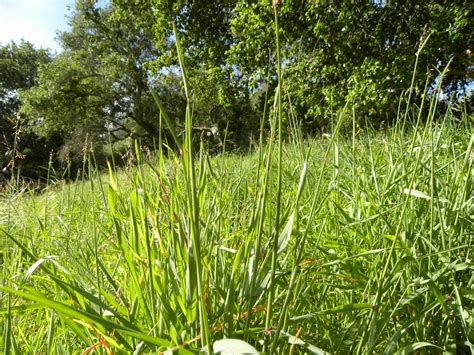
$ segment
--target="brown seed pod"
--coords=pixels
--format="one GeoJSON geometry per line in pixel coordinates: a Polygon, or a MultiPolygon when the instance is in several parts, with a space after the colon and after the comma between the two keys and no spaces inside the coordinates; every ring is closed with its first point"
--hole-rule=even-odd
{"type": "Polygon", "coordinates": [[[273,10],[277,10],[276,9],[280,4],[280,0],[273,0],[272,6],[273,10]]]}

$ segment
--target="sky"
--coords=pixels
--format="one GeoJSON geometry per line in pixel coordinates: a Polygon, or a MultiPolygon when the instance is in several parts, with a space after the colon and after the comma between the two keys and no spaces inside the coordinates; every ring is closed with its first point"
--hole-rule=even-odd
{"type": "Polygon", "coordinates": [[[60,47],[55,40],[57,30],[67,30],[68,28],[66,15],[69,15],[68,6],[72,8],[74,4],[75,0],[0,0],[0,41],[3,46],[13,40],[18,43],[22,38],[27,41],[32,42],[37,48],[49,48],[55,51],[59,51],[60,47]]]}

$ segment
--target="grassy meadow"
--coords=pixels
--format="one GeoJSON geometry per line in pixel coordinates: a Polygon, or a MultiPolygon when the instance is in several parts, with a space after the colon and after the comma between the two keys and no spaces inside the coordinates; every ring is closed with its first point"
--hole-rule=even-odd
{"type": "MultiPolygon", "coordinates": [[[[189,354],[201,352],[240,353],[290,354],[361,353],[369,354],[416,353],[470,353],[474,341],[473,184],[473,137],[468,116],[458,123],[449,108],[443,117],[436,109],[436,95],[421,108],[400,115],[397,125],[379,132],[361,128],[356,123],[355,108],[342,111],[328,134],[305,140],[297,126],[283,120],[281,91],[277,90],[268,134],[262,135],[250,155],[227,154],[211,157],[193,145],[191,100],[188,96],[185,137],[181,141],[163,109],[163,117],[176,140],[180,153],[166,150],[159,140],[157,153],[145,154],[137,143],[130,153],[134,162],[124,169],[118,169],[112,161],[106,174],[95,169],[93,154],[84,159],[84,174],[90,178],[68,183],[50,177],[48,185],[40,192],[13,185],[1,196],[0,215],[0,319],[1,347],[6,354],[171,353],[189,354]],[[284,135],[284,126],[293,128],[284,135]]],[[[188,90],[179,42],[177,47],[187,96],[188,90]]],[[[278,67],[278,80],[281,86],[282,74],[278,67]]]]}
{"type": "Polygon", "coordinates": [[[394,127],[379,133],[358,130],[340,135],[341,122],[332,134],[306,141],[294,136],[283,148],[279,161],[277,141],[273,134],[249,155],[223,154],[214,158],[198,152],[191,160],[175,155],[144,156],[136,146],[135,163],[120,171],[111,166],[108,175],[95,171],[92,158],[84,162],[92,179],[68,183],[52,179],[41,193],[23,189],[3,193],[0,214],[1,241],[0,318],[1,345],[5,353],[129,353],[166,352],[193,353],[222,338],[241,339],[264,353],[351,353],[470,352],[474,334],[473,218],[472,173],[474,139],[467,126],[452,126],[447,119],[437,123],[420,123],[417,128],[394,127]]]}

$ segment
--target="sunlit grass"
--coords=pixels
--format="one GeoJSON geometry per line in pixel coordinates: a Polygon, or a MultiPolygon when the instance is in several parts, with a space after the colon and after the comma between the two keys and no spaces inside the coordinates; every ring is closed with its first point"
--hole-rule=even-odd
{"type": "MultiPolygon", "coordinates": [[[[474,340],[473,214],[472,171],[474,138],[467,123],[456,123],[450,111],[441,119],[436,107],[437,97],[423,103],[428,109],[408,107],[395,126],[379,132],[359,128],[355,121],[356,103],[349,103],[340,113],[330,132],[320,137],[303,140],[297,124],[291,124],[290,143],[284,144],[281,90],[276,93],[275,104],[269,115],[269,132],[261,135],[258,150],[248,155],[227,154],[211,158],[203,149],[196,149],[192,131],[191,99],[185,79],[184,86],[188,100],[185,138],[181,142],[164,110],[160,114],[175,140],[176,151],[163,151],[163,144],[153,157],[145,157],[137,141],[133,151],[134,164],[119,170],[111,163],[108,173],[96,171],[93,155],[84,161],[84,170],[89,179],[68,183],[54,180],[40,192],[14,187],[1,197],[0,216],[0,317],[1,347],[5,353],[88,353],[211,352],[219,339],[240,339],[246,343],[218,342],[220,348],[250,345],[264,353],[408,353],[421,349],[434,352],[469,352],[474,340]]],[[[184,80],[186,71],[176,31],[178,57],[184,80]]],[[[285,79],[278,69],[278,83],[285,79]]],[[[160,98],[154,97],[161,110],[160,98]]]]}
{"type": "MultiPolygon", "coordinates": [[[[208,317],[210,342],[225,337],[240,338],[261,349],[260,342],[281,330],[275,345],[280,352],[322,349],[329,352],[387,352],[432,345],[446,351],[466,351],[473,336],[472,189],[472,135],[464,129],[429,124],[426,129],[406,132],[391,129],[383,133],[357,132],[357,140],[325,137],[303,142],[310,153],[305,162],[291,144],[283,147],[281,190],[281,220],[274,280],[273,315],[265,327],[274,227],[277,179],[272,161],[261,161],[258,152],[249,156],[227,155],[211,158],[201,155],[196,167],[204,306],[208,317]],[[372,313],[377,309],[377,332],[371,335],[372,313]],[[255,257],[255,241],[261,232],[261,248],[255,257]],[[268,201],[263,205],[264,185],[268,201]],[[384,267],[388,263],[387,273],[380,279],[384,267]],[[304,237],[306,241],[304,248],[298,248],[304,237]],[[251,278],[256,285],[250,294],[251,278]],[[290,279],[294,289],[288,294],[290,279]],[[374,304],[380,288],[379,304],[374,304]]],[[[199,303],[189,226],[186,186],[180,160],[158,157],[109,175],[97,175],[88,182],[60,183],[39,194],[26,192],[2,198],[1,221],[3,254],[1,307],[3,348],[18,352],[70,352],[84,350],[102,340],[114,351],[156,350],[156,345],[184,350],[201,348],[203,330],[199,318],[199,303]]]]}

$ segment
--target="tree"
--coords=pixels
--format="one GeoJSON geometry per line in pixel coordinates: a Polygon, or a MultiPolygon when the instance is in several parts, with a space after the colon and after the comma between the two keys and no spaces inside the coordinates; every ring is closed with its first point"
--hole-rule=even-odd
{"type": "MultiPolygon", "coordinates": [[[[317,127],[349,101],[355,104],[361,116],[377,121],[396,118],[396,112],[400,95],[410,87],[416,54],[424,40],[430,36],[420,54],[414,82],[414,101],[420,101],[427,75],[434,84],[437,74],[451,60],[449,72],[445,79],[443,88],[456,96],[472,75],[472,63],[469,51],[473,44],[472,8],[467,1],[378,1],[368,2],[336,1],[310,2],[293,0],[282,2],[280,7],[281,25],[281,36],[284,40],[284,62],[285,89],[298,113],[308,128],[317,127]]],[[[252,1],[240,0],[234,10],[235,14],[232,20],[232,32],[235,37],[229,53],[229,61],[246,74],[245,78],[250,85],[257,86],[262,83],[264,67],[275,67],[267,58],[267,54],[274,45],[271,28],[272,18],[271,8],[266,1],[252,1]]]]}
{"type": "Polygon", "coordinates": [[[0,118],[3,120],[8,117],[16,114],[20,105],[20,101],[18,95],[18,90],[24,88],[28,88],[32,86],[36,83],[36,76],[39,65],[49,62],[51,58],[49,51],[42,49],[37,49],[29,42],[22,41],[19,45],[12,42],[6,45],[0,47],[0,118]]]}
{"type": "Polygon", "coordinates": [[[232,141],[236,147],[248,144],[251,134],[256,132],[260,126],[260,115],[256,105],[252,105],[252,93],[245,82],[241,80],[243,74],[228,59],[228,52],[234,42],[234,35],[230,30],[230,24],[234,14],[234,8],[238,1],[234,0],[214,1],[199,0],[195,1],[151,0],[137,4],[129,0],[115,0],[114,5],[121,9],[121,13],[127,14],[139,27],[152,29],[153,43],[160,50],[160,54],[147,65],[157,73],[170,70],[176,73],[178,68],[174,37],[171,31],[171,21],[176,24],[184,52],[192,99],[194,121],[198,125],[218,127],[221,132],[227,128],[227,138],[232,141]]]}
{"type": "MultiPolygon", "coordinates": [[[[474,26],[470,25],[473,9],[466,0],[445,1],[400,1],[396,0],[359,2],[330,0],[324,1],[282,0],[279,8],[284,56],[285,92],[291,100],[292,106],[307,129],[316,128],[329,123],[330,118],[349,100],[356,106],[361,119],[367,118],[376,123],[395,120],[400,97],[405,96],[411,84],[416,54],[424,42],[424,46],[420,53],[411,97],[415,103],[420,101],[427,76],[432,86],[443,67],[450,63],[450,70],[445,78],[443,90],[457,96],[472,78],[472,62],[469,50],[472,46],[474,26]]],[[[197,76],[219,95],[208,95],[215,99],[213,106],[231,106],[237,103],[249,102],[252,94],[261,91],[262,87],[268,87],[271,93],[275,87],[273,15],[270,2],[265,0],[192,1],[150,0],[137,6],[130,0],[115,0],[115,4],[131,15],[141,26],[153,29],[155,44],[160,48],[162,55],[154,61],[158,68],[171,65],[176,55],[169,22],[174,21],[178,27],[191,77],[197,76]]]]}
{"type": "Polygon", "coordinates": [[[48,50],[36,49],[31,43],[23,41],[18,44],[12,42],[0,47],[0,149],[0,167],[3,175],[8,174],[15,165],[22,164],[22,175],[35,177],[40,173],[38,167],[48,163],[49,151],[57,146],[58,142],[57,137],[49,140],[42,139],[34,134],[27,131],[26,122],[19,112],[22,102],[19,95],[20,91],[34,86],[37,82],[37,73],[40,66],[50,62],[52,56],[48,50]]]}
{"type": "Polygon", "coordinates": [[[230,45],[230,33],[222,25],[229,21],[230,7],[226,8],[218,2],[204,2],[184,4],[177,7],[170,1],[156,2],[155,12],[146,2],[115,1],[101,8],[96,1],[81,0],[76,2],[75,10],[71,18],[71,31],[61,33],[60,40],[65,51],[40,70],[38,85],[21,93],[24,100],[22,111],[28,117],[36,132],[42,135],[60,134],[71,138],[86,131],[93,140],[100,144],[110,135],[115,141],[131,135],[150,141],[159,134],[159,112],[151,96],[151,90],[157,90],[178,127],[182,126],[185,103],[174,47],[169,19],[177,20],[187,46],[186,57],[193,94],[193,110],[197,127],[213,125],[225,126],[230,117],[220,117],[218,122],[213,122],[219,107],[230,108],[242,99],[243,88],[239,88],[233,69],[225,61],[225,51],[230,45]],[[211,24],[211,30],[198,20],[204,18],[211,24]],[[201,60],[202,50],[207,51],[206,60],[201,60]],[[189,28],[199,31],[188,36],[189,28]]]}
{"type": "MultiPolygon", "coordinates": [[[[233,130],[230,135],[237,142],[247,144],[249,139],[242,139],[258,129],[261,109],[264,103],[262,91],[268,88],[270,104],[276,86],[272,6],[269,1],[231,0],[220,1],[188,0],[150,0],[137,2],[132,0],[114,0],[101,7],[96,0],[78,0],[71,21],[71,30],[59,36],[65,51],[40,68],[38,84],[22,93],[24,104],[22,110],[36,131],[47,136],[55,133],[72,137],[81,132],[88,132],[92,139],[102,144],[109,136],[116,140],[129,136],[141,137],[150,141],[159,134],[159,112],[149,92],[158,91],[179,128],[183,115],[184,101],[170,21],[175,22],[182,42],[192,93],[192,106],[196,125],[212,125],[233,130]]],[[[434,83],[441,68],[451,63],[442,89],[456,95],[472,76],[472,62],[470,52],[473,31],[470,22],[472,10],[467,1],[403,1],[393,0],[356,3],[352,1],[320,1],[288,0],[281,2],[279,10],[283,56],[285,101],[307,129],[313,130],[329,124],[332,117],[349,101],[356,107],[361,120],[368,119],[377,124],[395,119],[400,97],[404,100],[411,85],[415,57],[419,51],[418,64],[410,96],[415,103],[420,101],[426,78],[434,83]]]]}
{"type": "Polygon", "coordinates": [[[151,73],[146,67],[146,63],[157,54],[146,31],[135,26],[134,22],[123,19],[113,5],[101,8],[94,1],[82,0],[76,2],[76,7],[70,22],[72,31],[60,33],[60,38],[64,51],[50,63],[41,68],[37,86],[23,92],[22,96],[25,102],[23,112],[29,117],[37,132],[43,135],[58,133],[70,137],[81,131],[88,131],[95,140],[106,140],[108,133],[114,139],[118,140],[130,135],[137,137],[152,137],[158,134],[158,112],[150,93],[150,85],[153,80],[151,73]]]}

